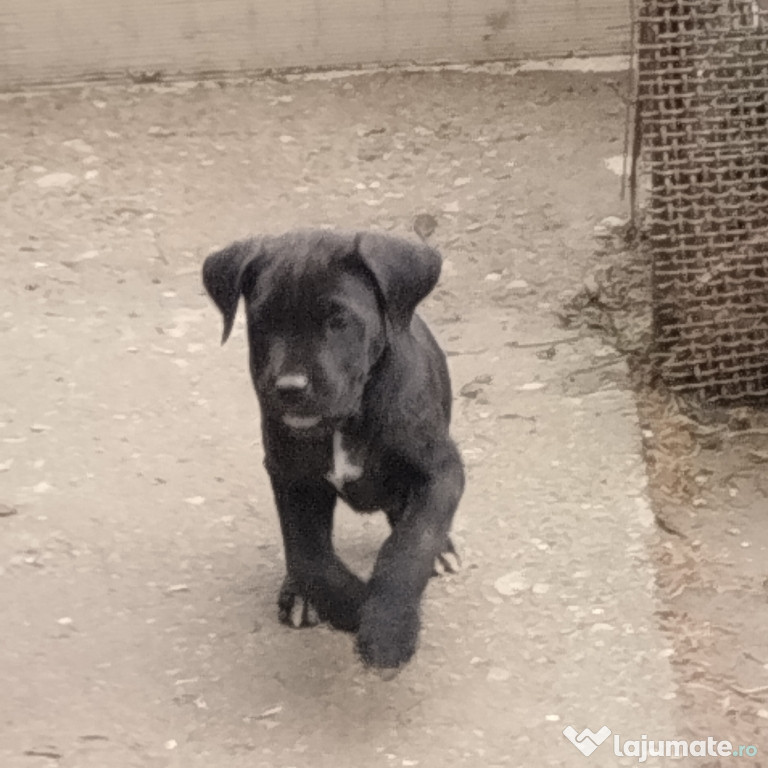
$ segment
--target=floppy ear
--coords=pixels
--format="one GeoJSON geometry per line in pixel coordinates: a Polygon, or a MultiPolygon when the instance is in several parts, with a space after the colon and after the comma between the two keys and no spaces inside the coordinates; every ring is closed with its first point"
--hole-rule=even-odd
{"type": "Polygon", "coordinates": [[[383,296],[388,314],[395,328],[404,329],[409,326],[416,306],[435,286],[440,275],[442,259],[436,250],[422,243],[414,243],[398,237],[370,232],[359,233],[356,242],[358,255],[375,279],[383,296]]]}
{"type": "Polygon", "coordinates": [[[204,285],[208,293],[223,315],[224,325],[222,339],[222,345],[226,342],[231,332],[235,318],[240,297],[243,292],[245,276],[251,266],[262,254],[261,242],[257,238],[236,242],[224,249],[208,256],[203,264],[202,276],[204,285]]]}

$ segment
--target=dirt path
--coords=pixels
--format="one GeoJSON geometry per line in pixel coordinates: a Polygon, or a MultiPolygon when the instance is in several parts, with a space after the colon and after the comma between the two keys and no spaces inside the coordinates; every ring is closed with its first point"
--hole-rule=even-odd
{"type": "MultiPolygon", "coordinates": [[[[5,768],[46,766],[431,766],[574,765],[584,759],[561,735],[564,725],[673,738],[678,716],[670,644],[656,623],[652,555],[658,540],[645,495],[639,428],[622,361],[596,339],[562,332],[554,318],[564,292],[575,288],[595,265],[593,229],[604,216],[622,214],[617,177],[605,169],[604,158],[621,154],[623,108],[611,76],[384,73],[329,82],[277,82],[75,89],[13,96],[2,102],[0,182],[10,192],[0,230],[3,411],[0,420],[0,587],[3,621],[0,763],[5,768]],[[206,253],[238,236],[300,225],[373,226],[405,233],[419,212],[436,216],[434,240],[446,257],[443,280],[424,308],[450,357],[457,396],[455,432],[468,466],[469,488],[455,527],[467,568],[461,575],[430,586],[418,659],[389,685],[363,673],[352,655],[350,638],[323,629],[293,634],[276,624],[274,600],[283,569],[278,526],[261,461],[256,405],[245,368],[241,320],[227,348],[218,348],[219,318],[201,291],[198,269],[206,253]]],[[[382,520],[341,514],[338,546],[346,558],[364,573],[385,531],[382,520]]],[[[592,766],[623,764],[605,746],[589,759],[592,766]]]]}

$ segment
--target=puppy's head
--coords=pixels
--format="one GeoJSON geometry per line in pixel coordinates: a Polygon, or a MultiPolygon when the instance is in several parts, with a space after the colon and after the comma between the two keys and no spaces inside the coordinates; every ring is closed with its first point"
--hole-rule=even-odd
{"type": "Polygon", "coordinates": [[[440,274],[440,255],[428,246],[377,233],[346,234],[319,230],[300,230],[277,237],[265,237],[237,242],[207,258],[203,268],[203,283],[224,317],[223,343],[232,330],[240,295],[245,298],[252,378],[266,417],[279,422],[299,434],[313,434],[326,430],[359,413],[366,383],[389,342],[399,334],[408,332],[416,305],[432,290],[440,274]]]}

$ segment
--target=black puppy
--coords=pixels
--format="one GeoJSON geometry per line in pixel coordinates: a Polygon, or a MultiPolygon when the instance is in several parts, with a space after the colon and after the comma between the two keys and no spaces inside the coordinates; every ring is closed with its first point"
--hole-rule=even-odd
{"type": "Polygon", "coordinates": [[[223,344],[231,332],[240,296],[245,298],[251,374],[261,408],[266,463],[280,518],[288,572],[279,596],[279,619],[298,628],[326,621],[338,629],[357,633],[357,649],[365,665],[385,670],[398,668],[412,657],[418,640],[420,598],[434,569],[454,570],[455,552],[448,533],[464,484],[463,467],[449,432],[452,394],[445,357],[425,324],[414,312],[416,305],[435,287],[442,266],[439,254],[428,246],[377,233],[347,234],[321,230],[298,230],[276,237],[261,237],[237,242],[205,259],[203,283],[224,317],[223,344]],[[337,495],[358,511],[384,510],[393,529],[379,552],[371,579],[366,585],[335,554],[332,543],[333,513],[337,495]]]}

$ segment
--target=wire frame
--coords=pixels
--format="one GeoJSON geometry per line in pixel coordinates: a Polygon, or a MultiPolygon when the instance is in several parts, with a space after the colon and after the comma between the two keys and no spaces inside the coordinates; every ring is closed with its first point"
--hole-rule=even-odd
{"type": "Polygon", "coordinates": [[[706,401],[768,400],[768,1],[758,0],[640,0],[635,13],[637,68],[636,138],[643,181],[643,228],[651,246],[654,325],[654,358],[667,385],[673,389],[697,393],[706,401]]]}

